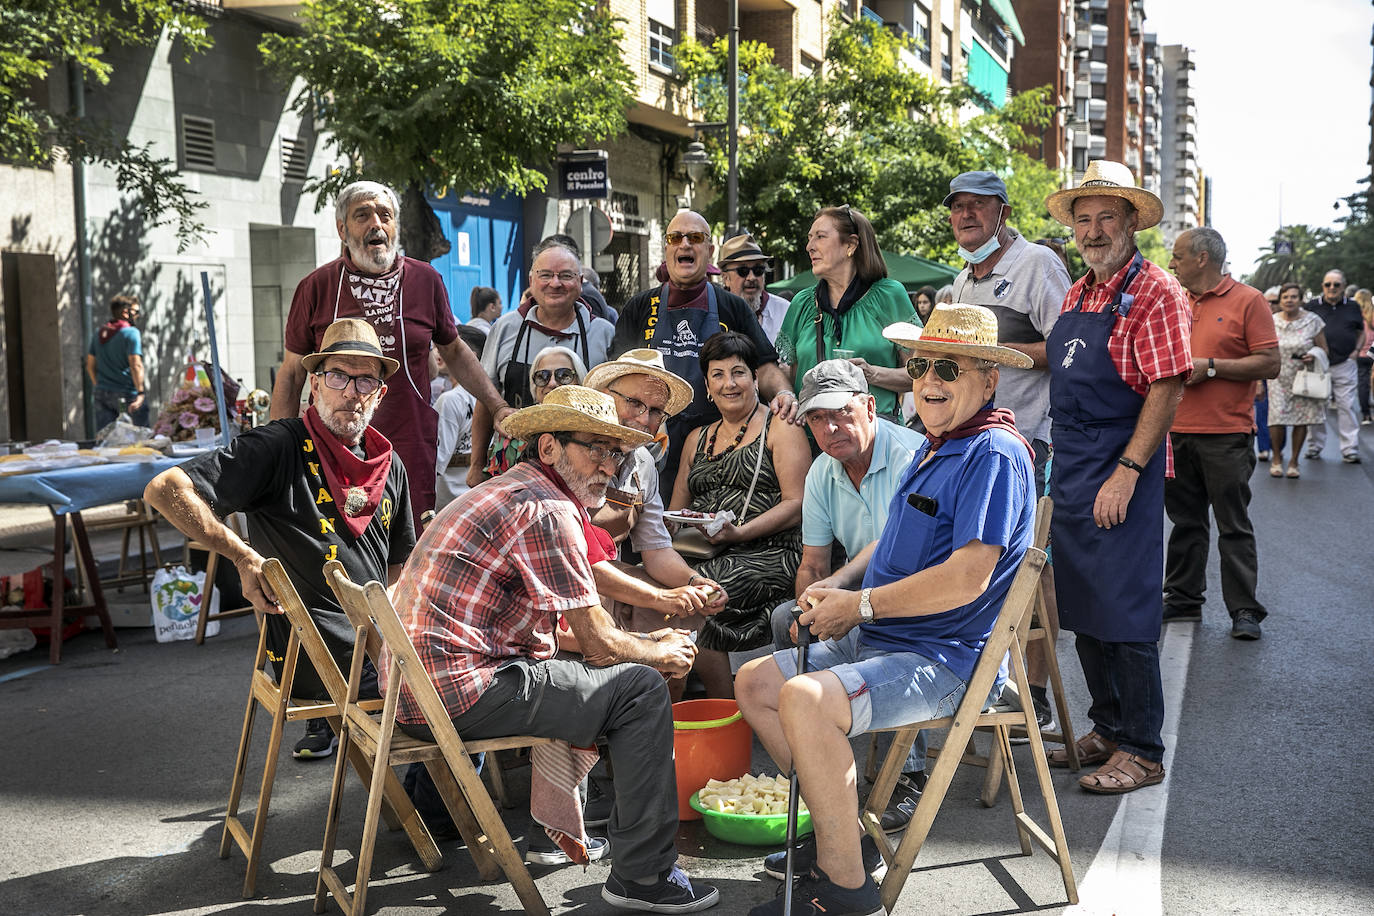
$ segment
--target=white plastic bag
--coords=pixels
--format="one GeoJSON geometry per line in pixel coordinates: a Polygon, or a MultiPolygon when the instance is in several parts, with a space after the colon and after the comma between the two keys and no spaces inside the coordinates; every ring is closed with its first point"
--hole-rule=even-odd
{"type": "MultiPolygon", "coordinates": [[[[151,585],[152,614],[156,640],[160,642],[194,639],[198,617],[205,590],[205,572],[189,572],[184,566],[162,567],[155,573],[151,585]]],[[[207,625],[205,634],[208,638],[219,633],[219,620],[210,620],[207,625]]],[[[211,598],[208,614],[213,615],[218,612],[219,592],[215,591],[211,598]]]]}

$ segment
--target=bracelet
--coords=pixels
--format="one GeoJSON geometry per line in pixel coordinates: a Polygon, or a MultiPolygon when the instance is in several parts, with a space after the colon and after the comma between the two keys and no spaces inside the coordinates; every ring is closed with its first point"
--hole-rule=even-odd
{"type": "Polygon", "coordinates": [[[704,579],[704,577],[699,574],[694,574],[689,577],[688,583],[687,581],[686,585],[691,586],[694,581],[699,578],[704,579]]]}
{"type": "Polygon", "coordinates": [[[1134,471],[1138,474],[1143,474],[1144,467],[1124,455],[1118,458],[1118,463],[1123,466],[1134,471]]]}

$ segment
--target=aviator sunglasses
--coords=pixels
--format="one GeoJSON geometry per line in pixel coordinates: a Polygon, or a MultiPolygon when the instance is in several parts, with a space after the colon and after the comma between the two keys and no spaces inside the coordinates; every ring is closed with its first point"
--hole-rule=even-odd
{"type": "Polygon", "coordinates": [[[674,231],[666,233],[665,238],[668,245],[676,245],[680,243],[685,239],[689,243],[695,245],[702,244],[709,240],[708,232],[696,231],[683,232],[674,231]]]}
{"type": "Polygon", "coordinates": [[[555,380],[561,385],[577,384],[579,380],[574,370],[567,368],[559,368],[555,370],[543,369],[535,371],[532,376],[534,382],[537,387],[548,387],[551,378],[555,380]]]}
{"type": "Polygon", "coordinates": [[[907,360],[906,369],[912,380],[920,380],[932,367],[941,380],[951,383],[955,382],[961,374],[977,370],[973,369],[963,369],[954,360],[946,359],[932,359],[921,357],[915,357],[907,360]]]}

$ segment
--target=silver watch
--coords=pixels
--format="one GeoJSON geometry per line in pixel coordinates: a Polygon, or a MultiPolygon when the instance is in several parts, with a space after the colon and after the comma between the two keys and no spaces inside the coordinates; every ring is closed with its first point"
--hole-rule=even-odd
{"type": "Polygon", "coordinates": [[[858,609],[862,623],[868,624],[873,622],[874,616],[873,610],[870,599],[870,595],[872,591],[872,586],[861,590],[858,609]]]}

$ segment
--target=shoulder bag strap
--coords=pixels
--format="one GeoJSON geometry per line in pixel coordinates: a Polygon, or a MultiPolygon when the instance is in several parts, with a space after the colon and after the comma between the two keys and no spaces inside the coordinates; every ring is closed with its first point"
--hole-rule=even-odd
{"type": "Polygon", "coordinates": [[[759,437],[759,449],[750,486],[742,507],[741,517],[736,524],[742,524],[748,511],[761,469],[762,460],[766,444],[766,433],[771,420],[771,410],[765,407],[765,419],[759,437]]]}

